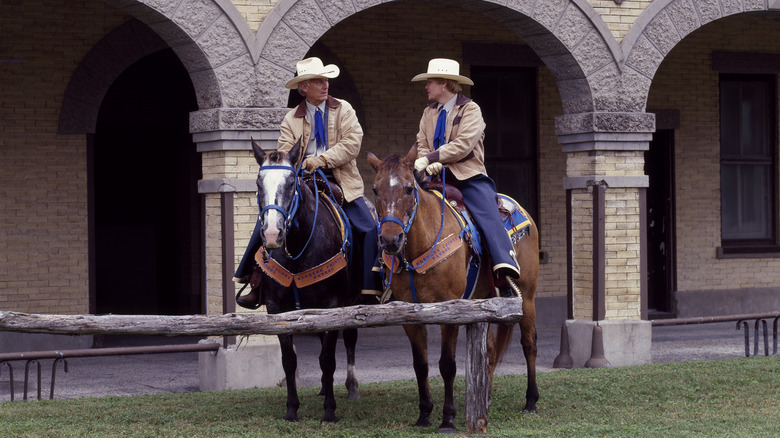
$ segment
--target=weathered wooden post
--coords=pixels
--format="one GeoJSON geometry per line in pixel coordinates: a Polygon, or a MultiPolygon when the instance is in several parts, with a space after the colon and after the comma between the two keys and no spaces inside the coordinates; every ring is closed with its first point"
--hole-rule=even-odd
{"type": "Polygon", "coordinates": [[[490,386],[489,363],[487,353],[487,335],[490,323],[484,322],[470,324],[467,327],[467,348],[466,377],[465,414],[467,433],[483,433],[487,431],[490,386]]]}

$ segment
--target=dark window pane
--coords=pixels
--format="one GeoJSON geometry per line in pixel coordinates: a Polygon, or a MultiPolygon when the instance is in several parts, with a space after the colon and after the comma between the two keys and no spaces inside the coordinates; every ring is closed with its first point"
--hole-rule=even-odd
{"type": "Polygon", "coordinates": [[[746,75],[739,76],[721,75],[720,91],[721,175],[721,192],[722,238],[724,245],[743,244],[774,243],[774,157],[776,148],[774,138],[774,108],[775,80],[774,76],[746,75]]]}

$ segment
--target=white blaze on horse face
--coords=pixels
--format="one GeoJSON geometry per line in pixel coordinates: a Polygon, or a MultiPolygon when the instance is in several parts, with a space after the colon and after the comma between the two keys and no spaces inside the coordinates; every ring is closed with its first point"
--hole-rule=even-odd
{"type": "MultiPolygon", "coordinates": [[[[285,183],[291,175],[290,170],[284,169],[268,169],[263,171],[262,187],[263,199],[259,200],[261,206],[276,205],[285,208],[287,203],[285,199],[281,199],[285,183]]],[[[273,209],[268,209],[265,213],[264,221],[266,225],[264,232],[264,241],[267,248],[272,249],[278,248],[281,243],[278,240],[286,219],[279,210],[273,209]]],[[[285,166],[291,166],[288,162],[278,164],[285,166]]],[[[271,164],[266,162],[265,165],[271,164]]]]}
{"type": "MultiPolygon", "coordinates": [[[[401,182],[396,175],[391,175],[389,182],[389,186],[390,192],[396,191],[401,182]]],[[[391,197],[387,202],[386,209],[388,213],[395,212],[396,210],[396,201],[399,199],[396,197],[391,197]]]]}

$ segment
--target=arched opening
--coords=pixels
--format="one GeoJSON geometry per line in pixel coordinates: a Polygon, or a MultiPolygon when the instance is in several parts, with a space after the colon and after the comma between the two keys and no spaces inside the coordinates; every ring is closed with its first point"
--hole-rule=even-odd
{"type": "Polygon", "coordinates": [[[91,312],[99,314],[190,314],[203,312],[203,201],[197,190],[197,182],[201,177],[201,160],[189,133],[189,113],[197,109],[195,94],[188,73],[172,50],[166,49],[147,56],[127,68],[110,87],[101,105],[94,136],[90,140],[88,149],[90,224],[90,276],[91,312]]]}

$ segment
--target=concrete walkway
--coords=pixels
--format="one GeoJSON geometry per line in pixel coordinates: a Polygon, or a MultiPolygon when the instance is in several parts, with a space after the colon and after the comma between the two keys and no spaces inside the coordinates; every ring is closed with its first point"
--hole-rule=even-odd
{"type": "MultiPolygon", "coordinates": [[[[62,363],[57,368],[54,399],[194,392],[199,390],[198,365],[197,353],[164,354],[68,359],[68,373],[64,372],[62,363]]],[[[744,332],[736,329],[735,322],[679,326],[653,327],[652,362],[673,362],[737,358],[744,357],[744,332]]],[[[360,383],[413,379],[411,351],[408,341],[401,326],[360,330],[356,356],[357,375],[360,383]]],[[[299,356],[299,381],[303,386],[320,385],[320,372],[318,364],[319,338],[313,334],[295,337],[296,348],[299,356]]],[[[538,352],[537,368],[539,372],[551,371],[554,358],[559,354],[560,340],[560,327],[541,327],[538,331],[538,352]]],[[[518,328],[514,335],[512,347],[497,370],[498,374],[524,374],[525,366],[518,328]]],[[[108,346],[159,345],[177,343],[197,343],[195,338],[175,338],[125,337],[113,340],[108,346]]],[[[430,377],[438,377],[439,327],[429,327],[430,377]]],[[[41,360],[41,373],[42,399],[49,399],[52,360],[41,360]]],[[[23,400],[24,361],[14,362],[15,400],[23,400]]],[[[343,343],[338,341],[336,382],[341,386],[346,378],[346,361],[343,343]]],[[[8,367],[4,366],[0,368],[0,401],[10,401],[9,376],[8,367]]],[[[465,327],[459,336],[458,375],[465,375],[465,327]]],[[[37,371],[33,365],[30,370],[28,400],[37,399],[37,371]]],[[[760,351],[763,355],[763,337],[760,351]]]]}

